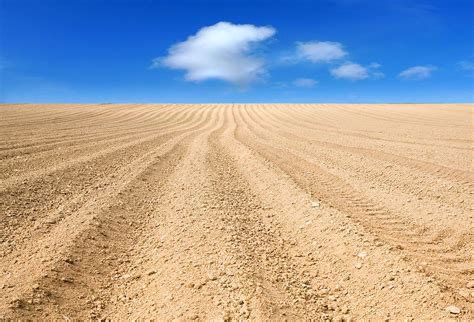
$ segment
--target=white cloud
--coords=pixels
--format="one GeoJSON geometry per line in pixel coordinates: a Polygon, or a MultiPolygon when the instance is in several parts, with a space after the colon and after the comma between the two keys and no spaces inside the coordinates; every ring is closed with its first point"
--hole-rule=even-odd
{"type": "Polygon", "coordinates": [[[368,65],[369,72],[372,79],[380,79],[385,77],[385,75],[384,73],[379,71],[379,69],[382,65],[376,62],[373,62],[368,65]]]}
{"type": "Polygon", "coordinates": [[[353,80],[359,80],[364,79],[369,77],[369,72],[367,68],[358,64],[349,62],[338,67],[331,69],[330,72],[335,78],[339,78],[353,80]]]}
{"type": "Polygon", "coordinates": [[[314,41],[308,42],[301,42],[297,43],[297,54],[300,59],[305,59],[317,63],[321,62],[326,63],[343,58],[348,54],[343,48],[342,44],[337,42],[321,41],[322,42],[314,41]]]}
{"type": "Polygon", "coordinates": [[[238,25],[227,22],[220,22],[214,25],[202,28],[196,34],[191,36],[185,41],[174,44],[168,49],[168,56],[154,59],[151,67],[168,67],[174,69],[186,69],[185,79],[189,81],[200,81],[210,79],[218,79],[239,84],[244,84],[255,80],[265,73],[264,61],[251,55],[252,46],[273,36],[277,30],[271,27],[258,27],[250,24],[238,25]]]}
{"type": "Polygon", "coordinates": [[[315,86],[318,82],[316,80],[308,78],[300,78],[293,81],[293,85],[299,87],[311,87],[315,86]]]}
{"type": "Polygon", "coordinates": [[[407,79],[418,80],[425,79],[431,76],[431,73],[437,69],[436,67],[432,66],[415,66],[402,71],[398,76],[401,78],[407,79]]]}
{"type": "Polygon", "coordinates": [[[385,74],[383,72],[375,71],[371,71],[370,76],[372,77],[370,78],[376,79],[380,79],[385,77],[385,74]]]}
{"type": "Polygon", "coordinates": [[[373,63],[370,63],[368,67],[373,69],[377,69],[381,67],[381,64],[380,64],[376,62],[371,62],[373,63]]]}
{"type": "Polygon", "coordinates": [[[461,61],[457,64],[460,69],[470,71],[474,70],[474,62],[468,61],[461,61]]]}

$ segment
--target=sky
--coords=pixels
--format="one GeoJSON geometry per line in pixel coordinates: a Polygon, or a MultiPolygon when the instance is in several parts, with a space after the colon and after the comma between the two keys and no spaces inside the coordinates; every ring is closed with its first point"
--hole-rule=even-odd
{"type": "Polygon", "coordinates": [[[197,103],[325,103],[474,102],[474,0],[272,0],[226,0],[207,0],[0,0],[0,103],[197,103]]]}

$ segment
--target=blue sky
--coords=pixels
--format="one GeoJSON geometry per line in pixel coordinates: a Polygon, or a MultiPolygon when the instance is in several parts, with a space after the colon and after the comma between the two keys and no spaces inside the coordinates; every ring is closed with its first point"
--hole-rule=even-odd
{"type": "Polygon", "coordinates": [[[368,102],[474,102],[474,0],[345,0],[225,1],[169,0],[165,1],[137,0],[0,0],[0,102],[158,103],[251,102],[368,102]]]}

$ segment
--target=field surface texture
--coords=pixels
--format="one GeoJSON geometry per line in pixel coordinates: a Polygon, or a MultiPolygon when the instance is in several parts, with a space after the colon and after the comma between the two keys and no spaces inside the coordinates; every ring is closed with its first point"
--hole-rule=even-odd
{"type": "Polygon", "coordinates": [[[0,318],[48,318],[271,319],[325,318],[330,319],[450,319],[474,319],[473,105],[272,105],[268,104],[230,105],[103,105],[2,105],[0,113],[0,318]]]}

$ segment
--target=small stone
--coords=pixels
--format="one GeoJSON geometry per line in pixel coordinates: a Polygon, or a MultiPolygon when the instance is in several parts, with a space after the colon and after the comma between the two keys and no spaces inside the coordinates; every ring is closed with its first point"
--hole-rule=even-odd
{"type": "Polygon", "coordinates": [[[17,299],[12,300],[10,304],[10,307],[13,308],[21,308],[25,307],[25,301],[19,298],[15,298],[17,299]]]}
{"type": "Polygon", "coordinates": [[[467,283],[467,288],[474,288],[474,281],[471,281],[467,283]]]}
{"type": "Polygon", "coordinates": [[[329,294],[329,290],[327,289],[322,289],[319,291],[319,295],[324,296],[329,294]]]}
{"type": "Polygon", "coordinates": [[[311,203],[311,207],[314,208],[316,208],[320,207],[320,203],[315,201],[312,201],[311,203]]]}
{"type": "Polygon", "coordinates": [[[250,313],[246,310],[241,310],[241,312],[240,312],[244,319],[248,319],[250,317],[250,313]]]}
{"type": "Polygon", "coordinates": [[[465,298],[469,298],[470,297],[470,293],[469,290],[465,289],[460,289],[459,291],[459,295],[460,295],[465,298]]]}
{"type": "Polygon", "coordinates": [[[62,277],[61,280],[62,281],[66,283],[73,283],[74,280],[70,277],[62,277]]]}
{"type": "Polygon", "coordinates": [[[38,288],[40,287],[39,284],[35,283],[35,285],[34,283],[32,287],[33,289],[34,290],[40,289],[38,288]]]}
{"type": "Polygon", "coordinates": [[[360,269],[362,268],[362,264],[361,263],[357,263],[355,266],[355,268],[360,269]]]}
{"type": "Polygon", "coordinates": [[[357,256],[361,258],[363,258],[367,257],[367,252],[363,251],[361,252],[359,252],[357,256]]]}
{"type": "Polygon", "coordinates": [[[446,312],[447,311],[452,314],[460,314],[461,311],[460,308],[457,307],[452,305],[446,308],[446,312]]]}

